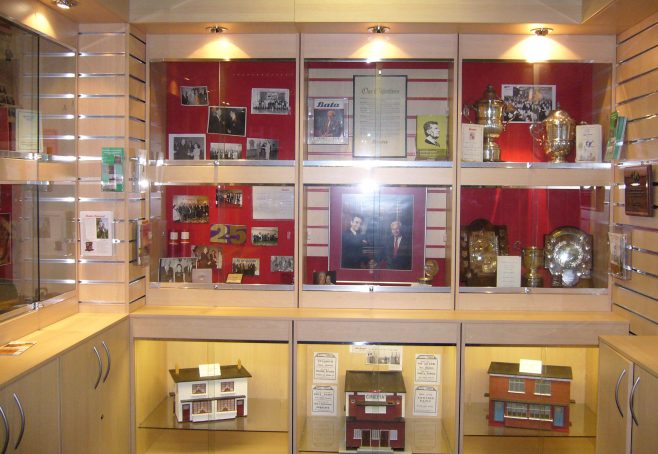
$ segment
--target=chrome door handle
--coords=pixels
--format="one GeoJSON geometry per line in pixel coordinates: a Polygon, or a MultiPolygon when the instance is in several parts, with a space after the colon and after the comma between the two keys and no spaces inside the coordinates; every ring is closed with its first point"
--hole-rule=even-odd
{"type": "Polygon", "coordinates": [[[94,387],[96,390],[100,383],[102,375],[102,362],[98,349],[94,345],[93,350],[97,358],[98,366],[98,374],[94,387]]]}
{"type": "Polygon", "coordinates": [[[102,341],[102,345],[105,351],[107,359],[107,369],[104,376],[103,377],[103,383],[105,383],[109,375],[111,367],[111,356],[109,348],[105,342],[106,341],[102,341]]]}
{"type": "Polygon", "coordinates": [[[0,408],[0,416],[2,417],[3,423],[5,430],[5,437],[2,448],[1,453],[1,454],[5,454],[7,451],[8,446],[10,438],[10,430],[8,421],[6,415],[1,405],[0,408]]]}
{"type": "Polygon", "coordinates": [[[622,371],[620,374],[616,383],[615,390],[615,402],[621,417],[623,418],[624,417],[619,400],[619,389],[622,379],[626,373],[626,369],[622,369],[622,371]]]}
{"type": "Polygon", "coordinates": [[[639,424],[636,416],[634,410],[634,397],[636,389],[640,381],[640,377],[637,377],[632,387],[629,400],[630,414],[631,412],[632,420],[636,426],[639,426],[639,424]]]}
{"type": "Polygon", "coordinates": [[[21,443],[23,437],[26,424],[26,420],[24,410],[16,393],[14,393],[13,396],[15,402],[18,407],[20,415],[21,422],[21,426],[19,434],[14,449],[17,450],[21,443]]]}

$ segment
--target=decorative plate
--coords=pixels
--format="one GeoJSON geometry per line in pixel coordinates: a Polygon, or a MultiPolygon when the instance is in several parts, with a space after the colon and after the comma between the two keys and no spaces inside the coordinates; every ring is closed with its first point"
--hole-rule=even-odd
{"type": "Polygon", "coordinates": [[[581,278],[589,278],[591,274],[592,262],[592,236],[575,227],[566,226],[557,228],[545,237],[545,266],[550,272],[553,277],[553,286],[560,286],[571,287],[577,284],[581,278]]]}

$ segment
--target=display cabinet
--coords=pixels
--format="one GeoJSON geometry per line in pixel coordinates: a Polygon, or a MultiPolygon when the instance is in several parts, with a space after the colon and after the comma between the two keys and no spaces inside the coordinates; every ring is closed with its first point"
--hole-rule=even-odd
{"type": "Polygon", "coordinates": [[[202,320],[156,318],[151,320],[147,314],[133,321],[135,361],[135,403],[136,444],[138,453],[156,453],[171,450],[191,452],[224,452],[247,453],[256,452],[289,453],[290,401],[290,322],[239,319],[231,320],[206,317],[202,320]]]}
{"type": "Polygon", "coordinates": [[[592,37],[582,40],[564,40],[560,37],[480,36],[466,34],[460,42],[460,83],[461,137],[458,160],[458,243],[459,265],[455,266],[458,277],[457,309],[579,310],[608,310],[608,252],[607,237],[610,220],[610,198],[611,164],[603,160],[612,105],[612,72],[615,47],[605,38],[592,37]],[[544,48],[535,43],[536,38],[545,40],[544,48]]]}
{"type": "Polygon", "coordinates": [[[76,185],[75,111],[76,73],[75,52],[70,48],[37,35],[2,19],[3,33],[0,48],[5,56],[1,64],[0,91],[0,320],[75,296],[76,284],[75,245],[76,235],[75,221],[76,185]]]}
{"type": "Polygon", "coordinates": [[[412,35],[416,46],[405,36],[372,35],[302,35],[304,118],[302,122],[302,234],[301,243],[302,267],[300,305],[310,307],[452,308],[452,282],[451,243],[454,172],[453,159],[456,144],[454,106],[456,42],[449,36],[412,35]],[[351,292],[361,292],[357,299],[351,292]]]}
{"type": "Polygon", "coordinates": [[[296,453],[324,452],[347,453],[370,448],[384,452],[427,453],[456,453],[457,355],[457,324],[432,322],[418,323],[399,320],[386,322],[306,320],[296,323],[296,399],[295,403],[296,453]]]}
{"type": "Polygon", "coordinates": [[[195,304],[204,301],[214,305],[220,298],[210,290],[226,290],[221,298],[225,305],[254,305],[289,306],[294,304],[295,197],[296,101],[296,61],[292,59],[228,59],[224,61],[151,61],[151,139],[150,152],[151,170],[150,212],[152,239],[149,294],[163,303],[178,301],[183,294],[178,291],[184,287],[186,298],[193,294],[195,304]],[[257,299],[252,291],[268,290],[257,299]]]}

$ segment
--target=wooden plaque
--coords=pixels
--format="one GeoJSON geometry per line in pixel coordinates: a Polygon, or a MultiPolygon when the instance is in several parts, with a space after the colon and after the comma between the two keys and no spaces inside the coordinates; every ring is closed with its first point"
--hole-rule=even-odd
{"type": "Polygon", "coordinates": [[[628,215],[653,217],[653,190],[652,165],[642,165],[629,167],[624,169],[625,197],[625,213],[628,215]]]}

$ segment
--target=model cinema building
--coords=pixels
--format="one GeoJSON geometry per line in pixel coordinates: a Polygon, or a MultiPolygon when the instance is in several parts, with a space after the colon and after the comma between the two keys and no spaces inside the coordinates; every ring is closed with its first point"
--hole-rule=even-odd
{"type": "Polygon", "coordinates": [[[198,368],[173,369],[169,370],[175,384],[175,414],[178,422],[194,422],[218,420],[247,416],[248,408],[247,398],[248,394],[248,380],[251,376],[247,370],[239,363],[235,365],[221,365],[221,375],[201,376],[198,368]]]}
{"type": "Polygon", "coordinates": [[[406,391],[401,371],[347,371],[345,381],[346,405],[346,448],[351,449],[366,447],[403,449],[405,444],[405,399],[406,391]]]}
{"type": "Polygon", "coordinates": [[[562,366],[543,365],[540,373],[535,374],[524,372],[519,372],[519,363],[491,362],[488,372],[489,376],[489,402],[488,425],[493,426],[500,426],[568,432],[569,428],[570,385],[572,378],[572,367],[562,366]]]}

